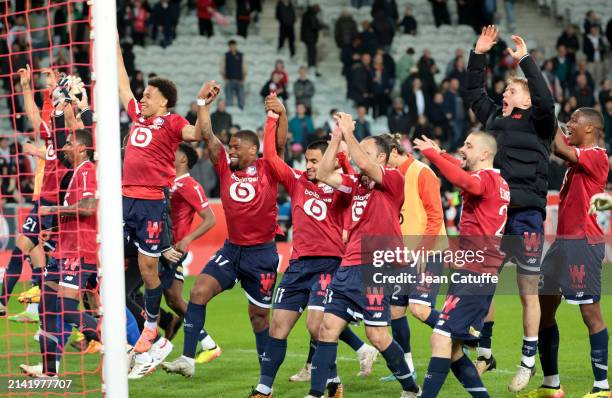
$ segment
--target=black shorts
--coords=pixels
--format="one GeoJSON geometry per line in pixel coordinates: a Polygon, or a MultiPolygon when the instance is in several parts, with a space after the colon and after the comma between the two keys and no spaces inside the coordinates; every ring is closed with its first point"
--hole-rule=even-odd
{"type": "Polygon", "coordinates": [[[271,308],[273,291],[276,279],[279,260],[275,242],[251,246],[241,246],[225,241],[224,245],[216,252],[202,270],[201,273],[210,275],[217,280],[223,290],[231,289],[239,280],[249,302],[259,307],[271,308]]]}
{"type": "Polygon", "coordinates": [[[589,244],[586,239],[562,239],[558,238],[551,246],[543,260],[542,269],[542,282],[540,286],[540,294],[562,294],[569,304],[587,304],[599,302],[601,294],[601,278],[602,264],[605,253],[605,243],[589,244]]]}
{"type": "MultiPolygon", "coordinates": [[[[425,305],[435,309],[437,296],[440,288],[440,283],[435,283],[418,282],[420,283],[410,284],[408,287],[409,292],[405,294],[401,292],[403,287],[400,285],[395,285],[392,293],[390,297],[390,305],[405,307],[412,303],[425,305]]],[[[427,262],[425,274],[435,276],[441,276],[445,265],[440,261],[432,260],[427,262]]],[[[421,277],[417,275],[418,280],[420,281],[421,277]]],[[[416,269],[412,268],[411,270],[414,270],[416,275],[416,269]]]]}
{"type": "MultiPolygon", "coordinates": [[[[30,239],[35,246],[39,244],[39,233],[44,230],[49,230],[57,226],[57,215],[51,215],[39,216],[39,206],[53,206],[57,204],[41,198],[36,202],[22,225],[22,233],[30,239]]],[[[44,245],[45,251],[54,251],[57,243],[53,240],[48,240],[44,245]]]]}
{"type": "Polygon", "coordinates": [[[62,286],[73,289],[80,290],[86,289],[88,285],[91,286],[97,286],[97,264],[86,263],[83,258],[68,258],[60,260],[60,278],[59,285],[62,286]]]}
{"type": "Polygon", "coordinates": [[[501,249],[507,254],[504,263],[509,262],[516,264],[518,273],[525,275],[539,275],[541,271],[541,263],[544,241],[544,236],[543,215],[539,210],[530,209],[518,210],[509,209],[501,249]]]}
{"type": "Polygon", "coordinates": [[[306,307],[310,310],[315,310],[324,311],[324,303],[327,289],[332,280],[332,278],[339,266],[341,259],[337,257],[306,257],[291,261],[280,282],[277,287],[273,305],[273,309],[280,309],[298,312],[302,312],[306,307]]]}
{"type": "Polygon", "coordinates": [[[166,210],[166,199],[152,200],[138,199],[123,196],[123,217],[124,239],[137,247],[139,252],[151,257],[159,257],[163,248],[162,245],[162,232],[165,224],[166,210]]]}
{"type": "Polygon", "coordinates": [[[162,286],[165,289],[170,289],[175,279],[176,280],[182,283],[184,282],[183,267],[183,263],[187,257],[187,254],[184,254],[178,262],[173,263],[169,261],[163,256],[160,257],[159,266],[159,275],[162,286]]]}

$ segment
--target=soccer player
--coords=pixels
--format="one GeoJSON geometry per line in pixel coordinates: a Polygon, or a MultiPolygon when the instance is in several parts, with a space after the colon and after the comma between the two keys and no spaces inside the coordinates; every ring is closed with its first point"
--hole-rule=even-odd
{"type": "MultiPolygon", "coordinates": [[[[194,178],[190,176],[189,171],[198,161],[197,151],[190,145],[182,142],[177,150],[175,163],[176,175],[170,195],[173,242],[173,247],[184,255],[179,262],[171,262],[162,257],[162,272],[161,281],[164,288],[164,296],[169,307],[182,318],[186,315],[187,304],[182,295],[184,281],[182,264],[189,250],[189,245],[210,230],[216,223],[215,215],[210,207],[203,188],[194,178]],[[192,232],[191,228],[196,214],[200,217],[201,221],[192,232]]],[[[212,361],[221,354],[221,350],[204,329],[200,334],[200,340],[202,347],[202,351],[196,359],[196,363],[206,363],[212,361]]]]}
{"type": "MultiPolygon", "coordinates": [[[[446,232],[440,192],[440,181],[433,171],[429,167],[406,152],[402,145],[400,134],[388,135],[383,136],[388,139],[391,147],[391,152],[388,165],[397,168],[404,176],[404,200],[401,216],[401,231],[407,246],[411,249],[417,249],[426,245],[428,249],[439,249],[438,244],[443,242],[437,237],[446,237],[446,232]]],[[[402,292],[400,284],[396,286],[390,300],[391,325],[393,338],[399,343],[403,350],[405,359],[415,379],[416,373],[412,358],[410,340],[410,330],[406,314],[407,308],[418,319],[433,328],[438,320],[439,311],[435,310],[435,302],[439,287],[438,283],[422,283],[409,285],[409,291],[402,292]]],[[[424,273],[431,276],[437,276],[442,274],[443,266],[442,262],[432,257],[424,264],[419,264],[417,279],[424,273]]],[[[391,381],[396,379],[392,374],[381,379],[381,381],[391,381]]]]}
{"type": "MultiPolygon", "coordinates": [[[[161,365],[168,373],[177,373],[191,378],[195,372],[195,358],[198,336],[205,323],[206,305],[215,295],[232,288],[239,279],[248,300],[248,312],[255,337],[257,351],[260,359],[268,342],[269,315],[279,259],[274,240],[277,228],[277,199],[278,182],[268,162],[257,158],[260,143],[255,132],[243,129],[231,136],[228,152],[211,128],[209,102],[205,100],[208,88],[204,85],[200,93],[200,104],[198,108],[198,119],[203,126],[204,139],[216,172],[219,176],[221,199],[227,222],[229,238],[205,266],[192,288],[184,322],[184,342],[183,355],[172,362],[165,362],[161,365]]],[[[278,133],[276,141],[276,150],[279,155],[284,152],[286,136],[278,133]]]]}
{"type": "MultiPolygon", "coordinates": [[[[42,184],[39,196],[22,227],[22,232],[18,236],[8,264],[6,269],[2,295],[0,295],[0,316],[5,314],[9,298],[21,274],[24,258],[29,255],[32,266],[32,288],[22,296],[30,301],[36,296],[40,296],[41,274],[45,261],[45,251],[51,251],[55,249],[55,241],[48,241],[43,246],[39,240],[39,232],[57,226],[57,220],[55,215],[41,217],[38,213],[39,207],[58,204],[59,185],[62,177],[57,173],[56,164],[53,160],[56,156],[55,141],[50,129],[50,103],[48,93],[45,93],[45,105],[42,114],[34,102],[34,95],[30,84],[32,76],[30,66],[26,64],[26,68],[18,69],[24,98],[24,105],[28,119],[45,144],[47,149],[45,155],[48,161],[45,163],[42,184]]],[[[11,318],[16,321],[38,322],[37,303],[31,303],[25,311],[11,318]]],[[[53,71],[46,69],[47,77],[47,88],[52,91],[56,85],[56,77],[53,71]]],[[[60,141],[60,147],[64,144],[60,141]]]]}
{"type": "MultiPolygon", "coordinates": [[[[466,139],[463,146],[459,150],[462,160],[461,165],[448,154],[442,154],[436,143],[425,137],[414,141],[415,147],[434,164],[449,181],[462,190],[463,202],[460,226],[460,250],[473,250],[485,247],[484,261],[467,262],[461,266],[453,264],[454,272],[463,277],[476,276],[483,274],[496,275],[503,262],[503,255],[498,249],[498,242],[506,223],[508,206],[510,202],[510,191],[507,183],[497,170],[492,167],[498,144],[492,135],[482,132],[473,132],[466,139]]],[[[432,353],[423,387],[422,398],[430,398],[438,396],[450,369],[470,395],[477,398],[488,398],[489,394],[483,385],[474,365],[463,352],[463,344],[471,344],[477,340],[492,300],[496,284],[486,282],[476,283],[456,283],[452,281],[442,311],[431,337],[432,353]]]]}
{"type": "Polygon", "coordinates": [[[540,398],[548,397],[563,398],[565,394],[561,388],[558,367],[559,332],[555,317],[563,295],[567,303],[578,305],[584,322],[588,330],[591,349],[590,356],[594,380],[591,392],[584,395],[584,398],[612,397],[608,381],[608,331],[603,319],[600,306],[601,292],[601,272],[605,249],[604,235],[594,214],[588,214],[590,197],[604,191],[609,169],[608,157],[605,149],[598,147],[603,131],[604,122],[601,112],[591,108],[578,108],[567,123],[568,137],[558,128],[553,147],[554,153],[568,163],[568,168],[561,188],[556,239],[544,257],[542,269],[544,278],[540,296],[542,312],[539,334],[539,354],[544,377],[541,387],[522,396],[540,398]]]}
{"type": "MultiPolygon", "coordinates": [[[[344,249],[342,238],[343,215],[351,201],[351,197],[317,180],[316,173],[324,153],[328,145],[326,141],[315,141],[308,146],[305,153],[307,171],[303,172],[291,168],[276,154],[275,147],[276,130],[284,124],[278,120],[286,117],[285,107],[273,94],[265,100],[269,112],[265,127],[263,158],[271,164],[272,171],[291,197],[292,217],[294,221],[293,244],[294,257],[277,288],[274,301],[269,340],[262,361],[259,385],[251,393],[251,397],[272,397],[272,386],[278,370],[284,360],[287,347],[287,337],[303,311],[308,308],[307,327],[312,337],[316,342],[323,315],[324,300],[326,289],[339,265],[344,249]]],[[[343,397],[343,388],[336,373],[328,378],[332,381],[327,385],[329,397],[343,397]]]]}
{"type": "Polygon", "coordinates": [[[368,137],[359,144],[354,135],[355,125],[351,115],[339,112],[335,117],[340,129],[333,132],[331,142],[324,155],[316,175],[318,180],[352,196],[351,213],[351,224],[348,228],[348,239],[340,267],[336,272],[327,291],[323,319],[318,336],[319,340],[313,360],[311,387],[308,397],[322,397],[330,374],[336,361],[338,338],[348,322],[364,319],[367,337],[384,357],[388,367],[394,374],[402,386],[402,397],[418,397],[421,391],[412,378],[401,348],[391,337],[387,329],[389,318],[388,300],[383,291],[367,293],[362,271],[368,266],[363,263],[373,254],[366,248],[362,248],[362,240],[364,236],[383,238],[391,245],[402,247],[402,241],[399,220],[404,197],[403,192],[404,178],[398,170],[386,167],[390,150],[387,141],[381,137],[368,137]],[[335,170],[335,159],[342,137],[346,141],[349,153],[362,173],[354,175],[338,174],[335,170]]]}
{"type": "MultiPolygon", "coordinates": [[[[483,30],[469,58],[466,90],[471,109],[487,131],[496,137],[499,149],[493,163],[510,186],[511,194],[511,205],[508,210],[508,220],[504,233],[506,237],[502,243],[507,256],[506,261],[516,264],[519,292],[523,309],[523,338],[521,363],[508,387],[510,391],[516,392],[525,388],[534,373],[540,310],[537,293],[543,244],[543,223],[547,198],[547,179],[550,148],[555,132],[554,101],[539,68],[528,52],[524,40],[518,36],[512,36],[516,49],[508,48],[509,54],[517,61],[526,78],[513,77],[508,80],[503,96],[502,106],[495,103],[487,94],[485,87],[486,53],[497,43],[498,31],[495,26],[487,26],[483,30]]],[[[491,339],[493,322],[487,322],[482,332],[477,367],[480,374],[493,367],[494,359],[491,354],[491,339]]]]}
{"type": "MultiPolygon", "coordinates": [[[[119,96],[132,121],[132,128],[127,141],[123,166],[123,178],[122,182],[124,233],[126,240],[138,247],[138,264],[145,287],[145,308],[147,319],[141,335],[134,349],[136,353],[143,353],[150,349],[158,334],[157,325],[163,289],[158,273],[158,265],[162,247],[160,236],[165,214],[165,203],[164,188],[168,187],[174,168],[175,153],[181,141],[196,141],[202,139],[200,124],[192,125],[183,117],[169,112],[175,105],[177,100],[177,91],[174,83],[167,79],[158,77],[149,80],[140,102],[136,101],[130,87],[130,81],[124,66],[121,50],[118,44],[119,96]]],[[[212,81],[204,85],[206,107],[212,103],[219,91],[219,86],[212,81]]]]}

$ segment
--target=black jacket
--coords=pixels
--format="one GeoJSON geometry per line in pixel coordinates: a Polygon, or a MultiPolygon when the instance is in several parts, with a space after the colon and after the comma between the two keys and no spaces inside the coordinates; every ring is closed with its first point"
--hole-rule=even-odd
{"type": "Polygon", "coordinates": [[[521,208],[536,208],[545,213],[548,183],[548,167],[551,143],[554,137],[556,126],[554,110],[554,101],[538,67],[530,56],[525,56],[519,64],[528,81],[532,105],[529,109],[514,109],[509,116],[503,117],[501,107],[493,102],[486,92],[485,85],[485,75],[486,55],[471,53],[468,63],[467,98],[471,108],[480,122],[485,126],[486,131],[494,135],[499,146],[494,161],[494,166],[499,169],[509,185],[511,193],[510,207],[521,208]]]}

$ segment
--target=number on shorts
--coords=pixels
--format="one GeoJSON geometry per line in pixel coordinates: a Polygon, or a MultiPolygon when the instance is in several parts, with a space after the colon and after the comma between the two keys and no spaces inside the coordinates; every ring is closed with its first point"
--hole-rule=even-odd
{"type": "Polygon", "coordinates": [[[399,298],[398,294],[399,294],[401,290],[401,286],[397,284],[395,285],[394,286],[394,290],[392,295],[392,299],[395,300],[399,300],[399,298]]]}
{"type": "Polygon", "coordinates": [[[28,217],[25,221],[24,226],[23,224],[23,229],[31,232],[35,232],[34,231],[37,225],[37,221],[32,218],[28,217]]]}
{"type": "Polygon", "coordinates": [[[497,237],[503,236],[504,226],[505,228],[507,217],[507,205],[502,205],[499,210],[499,214],[500,216],[504,216],[504,220],[502,224],[498,230],[496,232],[495,236],[499,236],[497,237]]]}
{"type": "Polygon", "coordinates": [[[285,288],[279,288],[277,291],[276,296],[274,302],[277,303],[281,303],[283,295],[284,295],[285,288]]]}
{"type": "Polygon", "coordinates": [[[333,291],[330,289],[326,289],[326,293],[325,297],[324,304],[327,304],[332,302],[333,291]]]}

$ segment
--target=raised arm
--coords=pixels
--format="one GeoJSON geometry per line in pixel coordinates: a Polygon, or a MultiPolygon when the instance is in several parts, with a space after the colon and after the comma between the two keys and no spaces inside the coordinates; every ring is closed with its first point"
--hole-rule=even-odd
{"type": "MultiPolygon", "coordinates": [[[[199,108],[204,107],[208,109],[208,115],[210,114],[210,106],[214,101],[220,92],[220,85],[213,80],[205,83],[200,91],[197,101],[199,108]]],[[[200,121],[199,111],[195,126],[188,124],[184,126],[181,132],[183,141],[200,141],[204,139],[204,133],[203,133],[205,121],[200,121]]],[[[210,122],[210,116],[208,116],[208,121],[210,122]]]]}
{"type": "Polygon", "coordinates": [[[555,155],[564,160],[571,163],[578,163],[578,155],[573,147],[568,144],[568,141],[564,133],[561,128],[557,125],[556,133],[554,138],[553,147],[553,151],[555,155]]]}
{"type": "Polygon", "coordinates": [[[120,99],[124,109],[128,109],[129,102],[134,98],[133,92],[131,90],[129,77],[126,70],[123,59],[122,52],[119,40],[117,37],[117,64],[119,92],[120,99]]]}
{"type": "Polygon", "coordinates": [[[41,122],[40,111],[35,102],[33,93],[31,85],[31,79],[32,75],[31,70],[29,64],[27,64],[26,68],[22,68],[18,70],[20,78],[20,82],[22,89],[24,100],[24,104],[26,115],[33,127],[35,132],[38,133],[39,127],[41,122]]]}
{"type": "Polygon", "coordinates": [[[491,25],[484,28],[476,44],[475,49],[471,52],[468,63],[467,70],[466,89],[467,99],[470,107],[480,122],[484,125],[492,114],[498,110],[499,106],[488,96],[485,85],[486,81],[485,66],[486,68],[486,53],[497,43],[498,31],[495,26],[491,25]]]}
{"type": "Polygon", "coordinates": [[[210,107],[212,100],[219,94],[220,86],[213,81],[211,82],[205,82],[200,91],[198,97],[198,106],[196,128],[201,138],[204,142],[209,151],[210,159],[213,164],[217,162],[222,144],[220,140],[215,135],[212,129],[212,125],[210,115],[210,107]]]}
{"type": "Polygon", "coordinates": [[[372,161],[366,153],[361,147],[354,134],[355,123],[350,115],[345,113],[338,113],[333,117],[335,117],[342,132],[344,139],[346,142],[350,156],[363,175],[366,175],[377,183],[382,183],[383,175],[383,171],[378,163],[372,161]]]}
{"type": "Polygon", "coordinates": [[[336,156],[338,152],[342,138],[342,133],[338,126],[331,133],[331,140],[323,156],[316,174],[317,180],[321,181],[330,186],[337,188],[342,184],[342,176],[336,172],[336,156]]]}
{"type": "Polygon", "coordinates": [[[481,195],[483,188],[479,177],[470,174],[454,163],[444,158],[441,154],[440,148],[431,140],[423,136],[414,140],[414,146],[435,165],[448,181],[462,190],[474,195],[481,195]]]}
{"type": "Polygon", "coordinates": [[[278,156],[282,159],[284,159],[285,149],[288,132],[288,121],[286,109],[281,101],[274,92],[265,98],[265,107],[266,111],[271,111],[278,115],[278,124],[275,133],[275,140],[270,148],[275,148],[278,156]]]}

